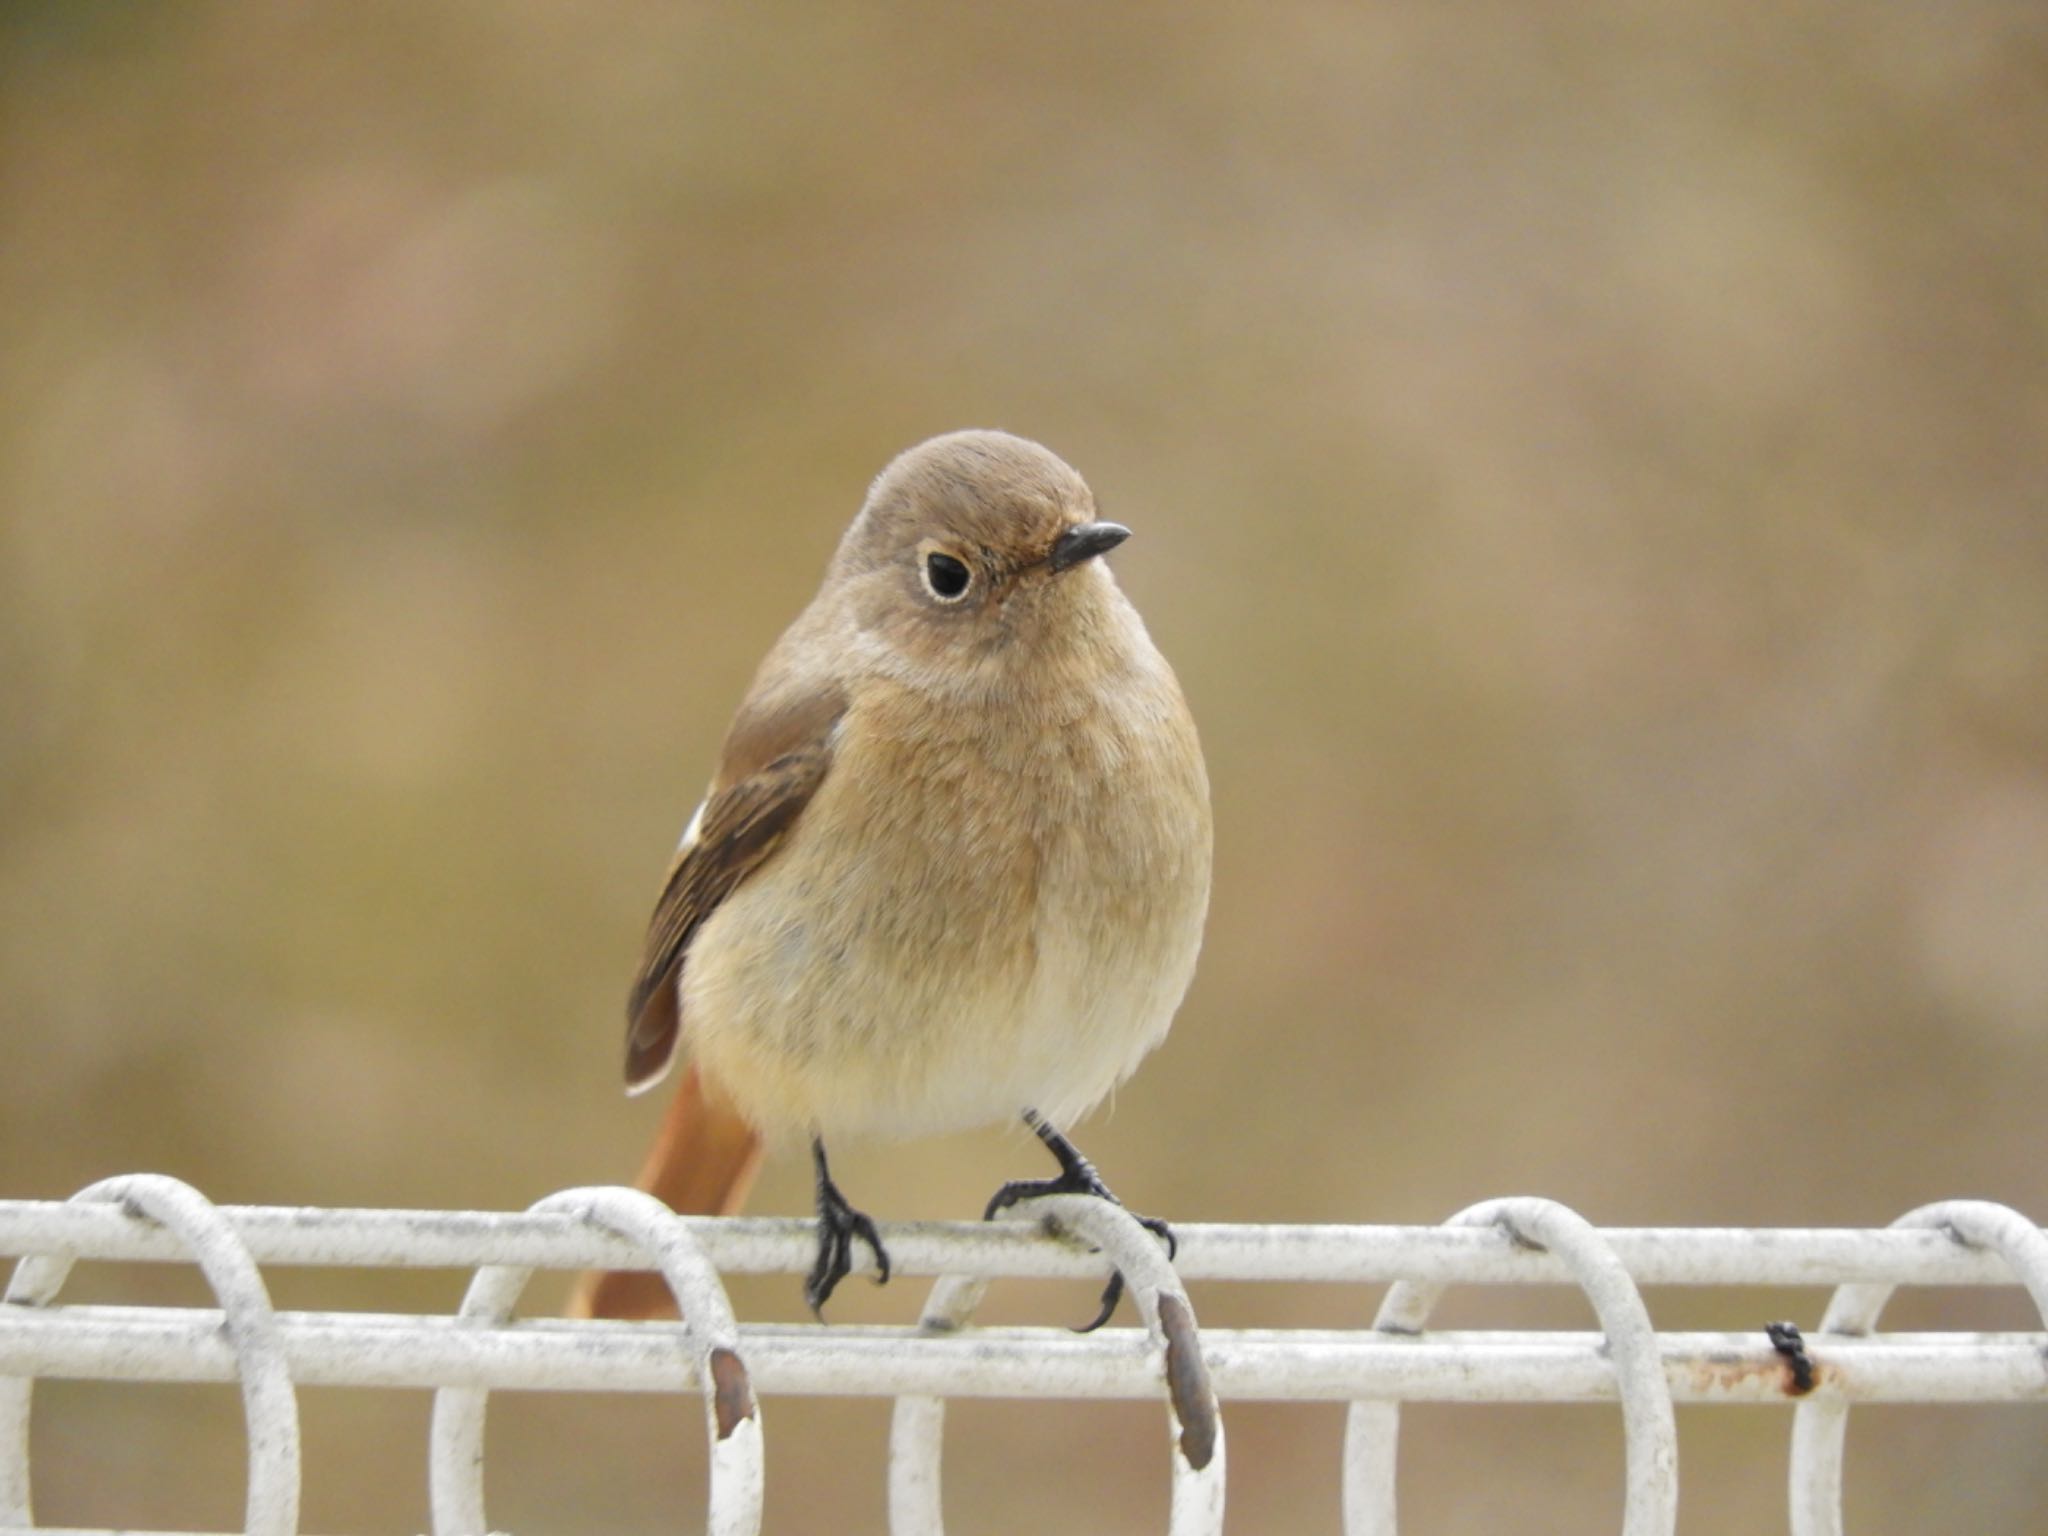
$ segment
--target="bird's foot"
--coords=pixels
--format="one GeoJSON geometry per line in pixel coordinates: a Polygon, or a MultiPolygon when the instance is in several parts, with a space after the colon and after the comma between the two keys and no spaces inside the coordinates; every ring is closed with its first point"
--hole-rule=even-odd
{"type": "MultiPolygon", "coordinates": [[[[1025,1121],[1059,1161],[1062,1173],[1051,1179],[1009,1181],[988,1201],[983,1220],[991,1220],[1000,1212],[1024,1200],[1050,1195],[1075,1194],[1092,1196],[1124,1208],[1089,1160],[1063,1135],[1034,1112],[1025,1113],[1025,1121]]],[[[1092,1321],[1074,1331],[1085,1333],[1097,1330],[1109,1320],[1125,1290],[1123,1274],[1114,1270],[1102,1294],[1100,1308],[1092,1321]]],[[[1177,1240],[1165,1220],[1133,1214],[1136,1221],[1166,1244],[1169,1260],[1177,1254],[1177,1240]]]]}
{"type": "Polygon", "coordinates": [[[891,1262],[871,1217],[851,1205],[830,1177],[821,1143],[814,1141],[814,1160],[817,1170],[818,1254],[804,1284],[804,1298],[815,1316],[822,1322],[822,1307],[853,1269],[855,1240],[865,1242],[874,1256],[877,1269],[876,1284],[886,1283],[890,1277],[891,1262]]]}

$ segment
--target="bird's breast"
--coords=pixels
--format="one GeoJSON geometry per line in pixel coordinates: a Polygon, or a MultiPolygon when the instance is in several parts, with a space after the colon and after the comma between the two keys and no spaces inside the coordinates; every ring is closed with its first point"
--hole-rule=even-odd
{"type": "Polygon", "coordinates": [[[1194,731],[1171,678],[1137,672],[1098,689],[971,711],[898,687],[869,690],[844,717],[830,772],[782,851],[706,922],[685,965],[685,1018],[692,1045],[766,1128],[931,1131],[1008,1116],[1031,1104],[1058,1118],[1078,1113],[1121,1079],[1165,1030],[1191,976],[1209,882],[1210,836],[1207,790],[1194,731]]]}

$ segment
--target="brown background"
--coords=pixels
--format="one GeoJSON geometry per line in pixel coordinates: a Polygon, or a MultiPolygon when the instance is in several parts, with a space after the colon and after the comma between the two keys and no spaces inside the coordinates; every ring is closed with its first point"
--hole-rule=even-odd
{"type": "MultiPolygon", "coordinates": [[[[867,480],[897,448],[946,427],[999,424],[1054,445],[1139,534],[1115,562],[1195,702],[1215,783],[1220,857],[1204,967],[1170,1044],[1079,1138],[1134,1205],[1186,1220],[1432,1221],[1494,1193],[1546,1193],[1605,1223],[1881,1223],[1933,1197],[1984,1195],[2048,1216],[2048,182],[2048,34],[2033,4],[1730,4],[1703,6],[906,7],[12,3],[1,17],[0,256],[0,1193],[55,1198],[111,1171],[171,1171],[223,1201],[518,1207],[552,1188],[629,1176],[656,1110],[618,1097],[619,1003],[656,881],[754,661],[807,596],[867,480]]],[[[39,1514],[56,1525],[239,1521],[241,1434],[233,1391],[48,1387],[38,1393],[39,1514]]],[[[493,1409],[493,1518],[524,1530],[666,1530],[698,1518],[702,1450],[692,1403],[507,1399],[493,1409]]],[[[955,1531],[1159,1529],[1166,1501],[1157,1409],[963,1406],[949,1436],[955,1531]]],[[[1611,1529],[1622,1460],[1608,1409],[1417,1412],[1404,1447],[1404,1507],[1428,1531],[1611,1529]]],[[[2037,1411],[1859,1413],[1850,1448],[1850,1526],[1862,1532],[2038,1530],[2048,1493],[2037,1411]]],[[[309,1392],[307,1529],[406,1532],[424,1524],[424,1397],[309,1392]]],[[[771,1530],[879,1530],[885,1408],[771,1400],[771,1530]]],[[[1339,1412],[1249,1405],[1230,1415],[1234,1529],[1335,1530],[1339,1412]]],[[[1688,1532],[1781,1529],[1787,1416],[1725,1407],[1682,1414],[1688,1532]]],[[[846,1187],[883,1218],[968,1215],[1036,1150],[995,1133],[840,1153],[846,1187]]],[[[1208,1322],[1355,1324],[1374,1294],[1204,1287],[1208,1322]]],[[[452,1307],[462,1277],[278,1277],[286,1303],[452,1307]]],[[[1818,1294],[1654,1295],[1667,1326],[1818,1318],[1818,1294]]],[[[1900,1322],[2026,1324],[2011,1298],[1902,1298],[1900,1322]]],[[[1450,1321],[1583,1317],[1570,1297],[1461,1295],[1450,1321]]],[[[1078,1320],[1082,1289],[999,1288],[989,1316],[1078,1320]]],[[[80,1273],[75,1296],[195,1296],[188,1276],[80,1273]]],[[[840,1318],[909,1317],[920,1288],[854,1286],[840,1318]]],[[[772,1167],[756,1208],[804,1211],[807,1169],[772,1167]]],[[[748,1316],[796,1317],[795,1280],[742,1286],[748,1316]]]]}

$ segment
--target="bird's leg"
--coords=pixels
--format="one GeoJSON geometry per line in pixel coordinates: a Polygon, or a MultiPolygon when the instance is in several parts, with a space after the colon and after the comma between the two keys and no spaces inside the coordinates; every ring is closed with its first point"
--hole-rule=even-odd
{"type": "MultiPolygon", "coordinates": [[[[1039,1180],[1017,1180],[1006,1183],[994,1194],[984,1212],[985,1221],[1020,1201],[1045,1195],[1066,1194],[1091,1195],[1121,1207],[1122,1202],[1113,1194],[1089,1160],[1066,1137],[1035,1110],[1026,1109],[1022,1118],[1058,1161],[1061,1171],[1058,1177],[1039,1180]]],[[[1102,1326],[1112,1315],[1125,1287],[1122,1273],[1114,1271],[1102,1295],[1100,1311],[1091,1323],[1075,1331],[1090,1332],[1102,1326]]],[[[1159,1219],[1139,1216],[1135,1220],[1166,1242],[1169,1259],[1177,1253],[1177,1242],[1168,1224],[1159,1219]]]]}
{"type": "Polygon", "coordinates": [[[871,1218],[850,1204],[832,1180],[822,1139],[813,1137],[812,1148],[816,1179],[816,1203],[818,1215],[818,1254],[804,1285],[805,1300],[822,1322],[822,1308],[840,1282],[852,1271],[854,1239],[864,1241],[873,1253],[878,1271],[876,1284],[886,1283],[890,1276],[890,1260],[871,1218]]]}

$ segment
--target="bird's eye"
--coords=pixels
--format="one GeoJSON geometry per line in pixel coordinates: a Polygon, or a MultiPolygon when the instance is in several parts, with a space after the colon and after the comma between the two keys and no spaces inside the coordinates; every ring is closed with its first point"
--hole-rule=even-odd
{"type": "Polygon", "coordinates": [[[954,602],[965,596],[971,581],[971,573],[964,563],[950,555],[934,552],[926,556],[922,569],[925,584],[933,596],[943,602],[954,602]]]}

